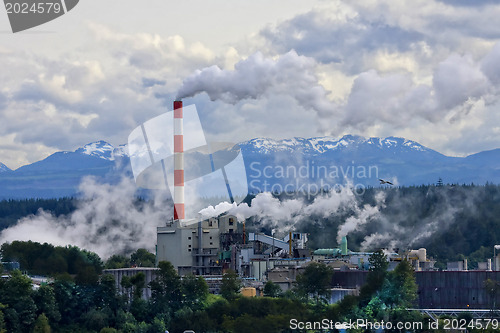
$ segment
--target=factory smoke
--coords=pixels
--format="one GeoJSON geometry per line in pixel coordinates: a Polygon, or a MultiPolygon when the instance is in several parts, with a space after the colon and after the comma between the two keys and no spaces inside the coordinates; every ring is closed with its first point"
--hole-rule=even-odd
{"type": "Polygon", "coordinates": [[[3,230],[0,235],[0,244],[16,240],[25,241],[29,240],[42,243],[46,242],[58,246],[74,245],[99,254],[103,259],[115,254],[128,254],[139,248],[145,248],[153,252],[156,238],[156,227],[172,217],[171,205],[161,205],[162,199],[157,197],[155,201],[138,201],[136,194],[137,189],[134,181],[124,177],[118,185],[102,184],[98,183],[94,178],[89,177],[83,180],[79,188],[81,195],[77,209],[67,216],[55,217],[52,213],[41,210],[35,215],[28,216],[21,219],[15,225],[3,230]]]}
{"type": "Polygon", "coordinates": [[[353,241],[352,245],[366,251],[370,251],[380,248],[392,249],[424,246],[429,239],[441,235],[458,222],[465,211],[473,215],[480,198],[479,189],[450,186],[441,188],[431,186],[424,192],[417,191],[409,192],[401,188],[387,189],[372,189],[372,194],[360,195],[350,186],[346,185],[335,190],[316,196],[312,202],[299,198],[280,199],[267,192],[258,194],[250,203],[232,204],[225,202],[204,209],[199,213],[205,218],[217,216],[225,212],[235,215],[240,222],[251,218],[257,228],[267,228],[283,234],[291,230],[310,233],[314,242],[314,247],[333,247],[339,245],[343,236],[347,236],[353,241]]]}
{"type": "Polygon", "coordinates": [[[261,107],[267,107],[265,102],[286,103],[293,101],[298,112],[311,112],[306,116],[317,124],[316,132],[336,136],[346,132],[376,133],[382,135],[399,132],[410,125],[415,126],[421,123],[444,124],[453,124],[498,101],[499,91],[496,87],[498,80],[498,66],[493,60],[500,49],[498,45],[481,59],[473,59],[469,56],[452,54],[438,63],[433,69],[426,83],[418,82],[410,72],[385,72],[372,69],[358,73],[346,82],[351,87],[347,92],[333,91],[335,86],[326,84],[321,76],[321,65],[316,59],[300,54],[293,50],[276,57],[267,56],[259,52],[253,54],[235,64],[234,69],[224,69],[215,65],[197,70],[185,78],[177,94],[177,98],[187,98],[204,92],[212,101],[217,100],[232,104],[247,100],[257,100],[262,101],[261,107]]]}
{"type": "Polygon", "coordinates": [[[221,100],[227,103],[234,104],[244,99],[256,99],[271,94],[292,96],[303,108],[315,110],[319,114],[331,113],[334,105],[327,97],[327,91],[318,83],[318,79],[315,74],[315,63],[311,58],[300,56],[293,50],[275,59],[265,58],[263,54],[258,52],[237,63],[233,71],[224,70],[215,65],[196,71],[184,80],[182,85],[178,92],[177,99],[183,99],[204,92],[213,100],[221,100]]]}
{"type": "Polygon", "coordinates": [[[292,199],[280,200],[268,192],[260,193],[252,200],[250,205],[243,203],[237,205],[224,202],[214,207],[210,206],[199,212],[205,218],[217,216],[226,211],[230,214],[235,215],[240,222],[253,217],[263,227],[269,227],[280,233],[285,233],[296,228],[298,224],[308,220],[314,215],[324,219],[334,215],[340,215],[348,212],[349,216],[343,224],[339,226],[337,238],[339,244],[341,238],[354,231],[361,229],[364,224],[379,216],[380,209],[384,204],[384,193],[378,193],[375,205],[366,204],[361,206],[354,188],[349,183],[326,193],[316,196],[310,204],[303,199],[292,199]]]}
{"type": "MultiPolygon", "coordinates": [[[[333,247],[338,245],[343,236],[348,236],[351,244],[367,251],[379,248],[407,248],[423,246],[430,238],[444,233],[455,224],[465,212],[473,213],[481,199],[481,188],[467,188],[450,186],[441,188],[430,186],[425,192],[419,191],[408,192],[404,189],[372,189],[372,194],[361,195],[349,184],[318,195],[311,201],[300,197],[280,199],[267,192],[261,193],[251,200],[251,205],[222,202],[215,206],[210,206],[200,211],[200,216],[205,219],[226,213],[234,215],[241,221],[251,219],[256,227],[274,230],[280,235],[291,231],[308,232],[316,239],[313,247],[333,247]]],[[[173,214],[172,203],[159,196],[149,201],[137,200],[137,188],[134,182],[126,178],[116,185],[100,184],[93,177],[85,178],[80,186],[81,198],[75,211],[69,215],[56,217],[50,212],[44,211],[22,218],[14,225],[0,232],[0,243],[11,242],[15,240],[45,242],[60,246],[73,245],[98,253],[103,259],[115,254],[128,254],[140,247],[153,251],[156,238],[156,227],[171,219],[173,214]]]]}
{"type": "Polygon", "coordinates": [[[361,249],[366,250],[383,247],[388,248],[405,248],[422,246],[426,240],[436,235],[444,233],[457,222],[464,213],[474,214],[480,198],[481,188],[466,188],[455,186],[448,186],[443,188],[429,187],[424,194],[416,192],[410,195],[399,189],[394,189],[390,200],[387,204],[387,209],[383,209],[370,228],[375,231],[367,234],[360,245],[361,249]],[[426,202],[435,204],[433,210],[426,206],[426,202]]]}

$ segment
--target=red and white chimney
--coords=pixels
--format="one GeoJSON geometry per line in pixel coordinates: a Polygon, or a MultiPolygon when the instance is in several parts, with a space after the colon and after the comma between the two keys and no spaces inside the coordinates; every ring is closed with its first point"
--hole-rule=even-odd
{"type": "Polygon", "coordinates": [[[185,218],[184,182],[184,156],[183,133],[183,106],[182,101],[174,101],[173,108],[174,106],[174,220],[184,220],[185,218]]]}

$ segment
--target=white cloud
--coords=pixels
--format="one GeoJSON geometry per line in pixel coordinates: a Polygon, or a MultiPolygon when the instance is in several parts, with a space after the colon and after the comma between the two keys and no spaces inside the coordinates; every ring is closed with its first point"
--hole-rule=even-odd
{"type": "MultiPolygon", "coordinates": [[[[402,134],[439,150],[454,154],[465,154],[495,146],[495,137],[498,133],[494,108],[498,100],[500,77],[499,55],[500,27],[490,24],[500,13],[500,6],[488,1],[469,6],[442,1],[419,0],[409,3],[378,0],[358,2],[335,1],[322,4],[303,14],[295,14],[305,9],[302,5],[286,11],[295,15],[289,19],[279,15],[252,38],[247,30],[240,35],[240,41],[230,40],[223,33],[215,48],[183,29],[172,29],[172,33],[146,33],[150,28],[121,29],[117,24],[90,23],[81,44],[74,48],[69,47],[37,53],[33,48],[3,47],[0,56],[4,69],[0,73],[0,107],[2,114],[0,137],[7,137],[21,149],[41,151],[71,149],[97,139],[104,139],[116,144],[123,143],[132,128],[171,107],[171,103],[180,87],[182,95],[191,95],[202,91],[206,93],[185,100],[197,104],[208,131],[214,138],[235,142],[258,136],[282,137],[355,134],[386,136],[402,134]],[[474,135],[474,145],[469,142],[474,135]]],[[[12,167],[29,162],[28,157],[38,154],[21,154],[15,158],[0,156],[2,162],[9,160],[12,167]]]]}

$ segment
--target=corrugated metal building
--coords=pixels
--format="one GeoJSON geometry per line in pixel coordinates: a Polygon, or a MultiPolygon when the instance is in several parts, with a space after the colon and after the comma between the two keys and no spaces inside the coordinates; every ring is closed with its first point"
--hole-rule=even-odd
{"type": "MultiPolygon", "coordinates": [[[[478,309],[490,309],[494,301],[491,296],[487,292],[484,286],[484,282],[488,279],[494,280],[500,283],[500,271],[424,271],[415,273],[418,287],[418,304],[419,308],[427,308],[444,309],[448,308],[459,309],[465,309],[469,308],[478,309]]],[[[345,272],[335,272],[332,279],[332,287],[353,289],[361,287],[365,283],[368,271],[347,271],[345,272]]],[[[496,296],[496,304],[500,306],[500,291],[496,296]]]]}

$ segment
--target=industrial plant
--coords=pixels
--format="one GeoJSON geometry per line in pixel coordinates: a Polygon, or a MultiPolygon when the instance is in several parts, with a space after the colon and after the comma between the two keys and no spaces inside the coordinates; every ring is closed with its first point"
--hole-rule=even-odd
{"type": "MultiPolygon", "coordinates": [[[[183,109],[182,102],[176,101],[174,105],[174,218],[157,227],[156,254],[156,263],[169,260],[181,276],[191,274],[203,276],[207,282],[211,292],[218,293],[223,274],[229,270],[237,272],[244,282],[246,287],[255,290],[249,295],[258,295],[262,293],[264,282],[271,281],[277,284],[284,291],[292,288],[298,275],[312,262],[320,262],[332,267],[335,273],[332,282],[331,303],[339,301],[346,295],[357,295],[365,280],[370,267],[369,258],[374,253],[349,251],[347,236],[342,237],[338,247],[312,250],[307,247],[308,237],[307,233],[285,232],[279,236],[245,231],[245,221],[238,221],[236,216],[225,214],[205,219],[186,219],[184,184],[183,109]]],[[[392,270],[403,260],[409,261],[415,270],[419,289],[419,306],[438,308],[446,307],[461,308],[466,307],[479,308],[484,307],[487,299],[482,283],[487,277],[499,280],[500,254],[484,263],[479,263],[479,270],[467,271],[467,261],[449,263],[446,271],[438,271],[434,266],[435,261],[427,256],[426,248],[412,250],[399,250],[384,253],[389,261],[388,270],[392,270]],[[460,281],[460,292],[467,294],[467,302],[463,301],[465,296],[450,296],[450,291],[453,287],[454,281],[460,281]]],[[[133,268],[105,270],[115,276],[117,288],[123,292],[120,282],[123,276],[131,276],[141,271],[146,275],[148,283],[155,278],[155,268],[133,268]]],[[[146,288],[143,296],[149,299],[151,291],[146,288]]]]}

